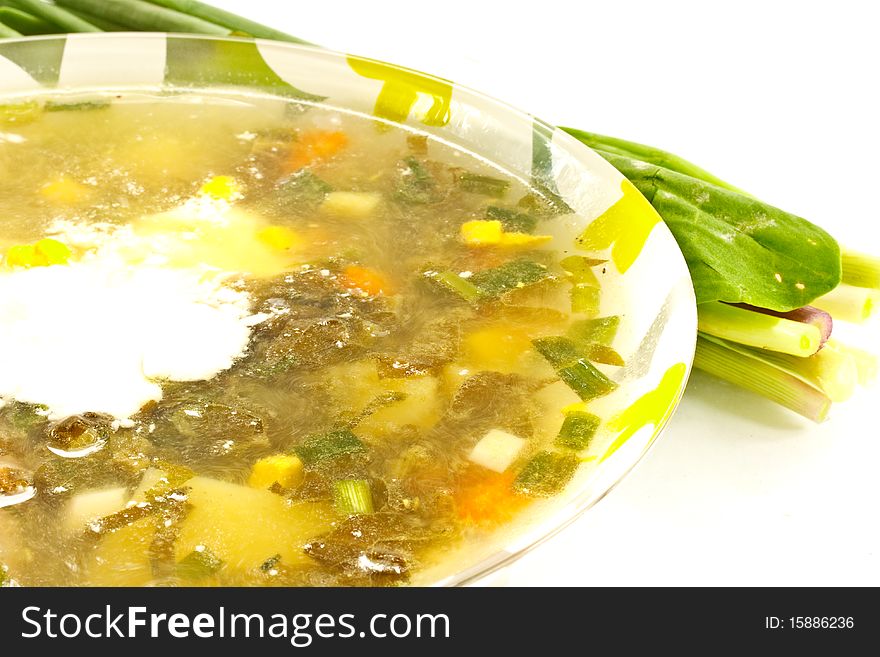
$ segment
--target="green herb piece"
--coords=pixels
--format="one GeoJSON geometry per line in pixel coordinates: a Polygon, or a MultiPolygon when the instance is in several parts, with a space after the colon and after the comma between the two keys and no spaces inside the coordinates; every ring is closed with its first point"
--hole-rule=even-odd
{"type": "Polygon", "coordinates": [[[585,357],[592,362],[605,364],[620,367],[624,366],[625,362],[618,352],[609,346],[596,343],[589,343],[581,346],[585,357]]]}
{"type": "Polygon", "coordinates": [[[285,178],[278,183],[276,188],[280,197],[279,199],[285,207],[292,208],[304,205],[310,207],[317,207],[333,189],[331,185],[306,169],[302,169],[297,172],[285,178]]]}
{"type": "Polygon", "coordinates": [[[533,339],[532,343],[535,348],[553,367],[558,369],[572,364],[576,362],[582,357],[582,353],[575,342],[565,337],[554,336],[550,337],[533,339]]]}
{"type": "Polygon", "coordinates": [[[15,401],[7,405],[3,410],[2,415],[14,428],[23,432],[28,432],[33,428],[39,425],[44,425],[47,421],[48,409],[46,406],[15,401]]]}
{"type": "Polygon", "coordinates": [[[493,220],[499,220],[506,231],[513,232],[532,233],[537,226],[538,220],[535,216],[525,213],[496,206],[488,206],[486,209],[486,218],[493,220]]]}
{"type": "Polygon", "coordinates": [[[555,446],[581,451],[588,448],[601,422],[600,418],[590,413],[584,412],[569,413],[565,418],[555,441],[555,446]]]}
{"type": "Polygon", "coordinates": [[[572,478],[577,470],[579,463],[578,457],[571,453],[557,453],[543,450],[531,458],[525,465],[516,478],[513,485],[515,490],[520,493],[537,497],[549,497],[559,493],[572,478]]]}
{"type": "Polygon", "coordinates": [[[334,482],[333,487],[334,503],[338,512],[343,515],[349,515],[369,514],[374,512],[372,494],[369,482],[363,479],[348,479],[334,482]]]}
{"type": "Polygon", "coordinates": [[[467,280],[485,296],[494,298],[500,296],[508,291],[536,283],[551,277],[547,267],[538,263],[529,260],[519,259],[504,264],[494,268],[475,273],[467,280]]]}
{"type": "Polygon", "coordinates": [[[280,554],[276,554],[266,560],[260,565],[259,570],[264,573],[268,573],[273,570],[277,568],[280,563],[282,558],[280,554]]]}
{"type": "Polygon", "coordinates": [[[620,323],[620,316],[608,316],[593,319],[579,320],[572,323],[567,332],[568,337],[569,337],[577,342],[604,345],[610,345],[615,339],[620,323]]]}
{"type": "Polygon", "coordinates": [[[222,568],[224,562],[214,554],[211,550],[203,546],[199,546],[204,548],[194,550],[177,563],[177,574],[180,578],[194,580],[202,579],[214,574],[222,568]]]}
{"type": "Polygon", "coordinates": [[[437,183],[427,168],[418,158],[410,156],[403,160],[403,165],[400,171],[397,187],[394,193],[394,198],[407,203],[420,204],[432,203],[438,199],[437,183]]]}
{"type": "Polygon", "coordinates": [[[38,117],[41,111],[40,105],[35,101],[28,101],[24,102],[5,104],[0,105],[0,124],[23,124],[30,123],[38,117]]]}
{"type": "Polygon", "coordinates": [[[570,291],[572,312],[580,314],[593,315],[599,313],[600,295],[600,288],[587,284],[574,284],[570,291]]]}
{"type": "Polygon", "coordinates": [[[72,111],[87,111],[105,109],[111,107],[111,101],[107,99],[98,99],[94,100],[69,102],[65,101],[54,101],[52,100],[46,101],[43,108],[47,112],[72,111]]]}
{"type": "Polygon", "coordinates": [[[495,198],[502,198],[506,193],[510,187],[510,181],[485,175],[476,174],[464,171],[458,171],[454,173],[454,181],[459,189],[466,192],[484,195],[495,198]]]}
{"type": "Polygon", "coordinates": [[[365,445],[349,429],[341,429],[311,436],[294,450],[306,466],[313,467],[325,461],[345,455],[366,451],[365,445]]]}
{"type": "Polygon", "coordinates": [[[567,385],[585,401],[591,400],[610,393],[619,386],[606,376],[587,360],[583,358],[575,363],[559,370],[558,375],[567,385]]]}
{"type": "Polygon", "coordinates": [[[453,272],[449,271],[441,271],[427,270],[423,275],[430,280],[434,281],[445,289],[457,295],[466,301],[471,302],[477,301],[481,296],[481,292],[468,280],[453,272]]]}
{"type": "Polygon", "coordinates": [[[567,257],[560,261],[560,265],[570,276],[572,281],[577,284],[587,284],[599,287],[599,282],[591,267],[608,262],[605,260],[574,255],[567,257]]]}

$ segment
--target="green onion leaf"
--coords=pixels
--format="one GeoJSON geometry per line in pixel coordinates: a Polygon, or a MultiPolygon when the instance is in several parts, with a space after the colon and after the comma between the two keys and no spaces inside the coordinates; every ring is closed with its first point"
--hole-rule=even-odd
{"type": "Polygon", "coordinates": [[[577,456],[571,453],[564,454],[547,451],[542,451],[531,458],[525,465],[516,478],[513,485],[515,490],[520,493],[537,497],[550,497],[560,492],[575,474],[579,464],[577,456]]]}
{"type": "Polygon", "coordinates": [[[585,412],[575,412],[568,414],[565,418],[555,441],[555,446],[581,451],[588,448],[601,422],[598,416],[585,412]]]}

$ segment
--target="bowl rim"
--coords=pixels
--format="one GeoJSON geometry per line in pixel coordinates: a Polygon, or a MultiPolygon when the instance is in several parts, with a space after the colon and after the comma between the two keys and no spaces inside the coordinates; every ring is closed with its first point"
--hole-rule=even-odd
{"type": "MultiPolygon", "coordinates": [[[[654,425],[649,442],[628,464],[614,480],[593,497],[579,503],[575,497],[560,508],[544,512],[544,518],[523,534],[538,535],[513,550],[499,550],[447,575],[428,583],[429,586],[467,586],[491,584],[490,577],[538,548],[568,528],[609,494],[640,465],[668,428],[672,417],[678,409],[693,369],[697,337],[696,300],[690,275],[687,274],[690,298],[694,308],[692,334],[687,351],[681,359],[685,366],[685,372],[677,391],[661,421],[654,425]]],[[[269,39],[166,32],[103,32],[97,33],[37,35],[0,39],[0,56],[6,44],[51,41],[67,42],[71,38],[78,40],[119,40],[142,41],[165,40],[169,38],[217,42],[256,43],[259,47],[300,52],[339,59],[355,58],[359,60],[384,64],[429,80],[453,85],[455,90],[483,101],[495,112],[502,112],[521,119],[526,119],[545,128],[553,143],[569,151],[583,149],[595,154],[592,149],[561,129],[506,102],[480,91],[447,79],[404,66],[309,44],[278,41],[269,39]]],[[[70,87],[53,87],[46,84],[45,89],[16,92],[0,91],[0,95],[36,95],[58,91],[63,93],[99,89],[101,85],[74,85],[70,87]]],[[[654,230],[659,226],[673,244],[681,267],[687,273],[687,264],[671,232],[661,218],[654,230]]],[[[270,96],[281,96],[255,86],[251,91],[270,96]]],[[[610,163],[602,160],[595,165],[616,172],[610,163]]],[[[249,89],[245,86],[229,85],[225,88],[240,92],[249,89]]],[[[200,88],[221,92],[225,87],[206,85],[200,88]]],[[[160,86],[198,90],[200,86],[182,87],[173,84],[160,86]]],[[[105,85],[106,89],[125,89],[125,85],[105,85]]],[[[145,88],[136,84],[126,88],[132,89],[145,88]]]]}

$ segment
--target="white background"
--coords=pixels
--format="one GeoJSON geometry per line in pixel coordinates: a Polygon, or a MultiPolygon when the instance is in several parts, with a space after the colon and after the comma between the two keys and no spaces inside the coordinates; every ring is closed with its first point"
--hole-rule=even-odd
{"type": "MultiPolygon", "coordinates": [[[[285,2],[265,0],[213,0],[216,4],[320,45],[428,71],[493,95],[548,121],[653,144],[681,154],[761,198],[817,222],[843,241],[880,254],[880,207],[877,202],[880,173],[880,37],[880,13],[875,2],[697,2],[545,1],[536,3],[331,0],[285,2]]],[[[567,530],[513,565],[507,583],[532,585],[880,585],[880,392],[876,386],[834,410],[831,420],[817,427],[758,398],[696,373],[667,432],[639,467],[604,500],[567,530]]],[[[868,339],[880,351],[880,321],[868,326],[868,339]]]]}

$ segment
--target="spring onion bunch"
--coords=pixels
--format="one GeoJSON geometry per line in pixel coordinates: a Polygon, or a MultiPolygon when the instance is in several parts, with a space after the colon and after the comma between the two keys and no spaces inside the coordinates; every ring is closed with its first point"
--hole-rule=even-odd
{"type": "MultiPolygon", "coordinates": [[[[843,249],[827,232],[804,219],[768,205],[679,156],[649,146],[569,128],[563,128],[615,166],[649,200],[671,230],[686,259],[697,296],[699,327],[695,364],[697,368],[763,396],[816,422],[825,418],[832,403],[846,400],[857,386],[877,377],[878,358],[831,339],[833,320],[860,322],[868,318],[880,302],[880,257],[843,249]]],[[[299,43],[307,42],[210,5],[194,0],[0,0],[0,38],[52,33],[139,30],[264,38],[299,43]]],[[[339,482],[338,501],[355,512],[370,512],[363,482],[339,482]]]]}

